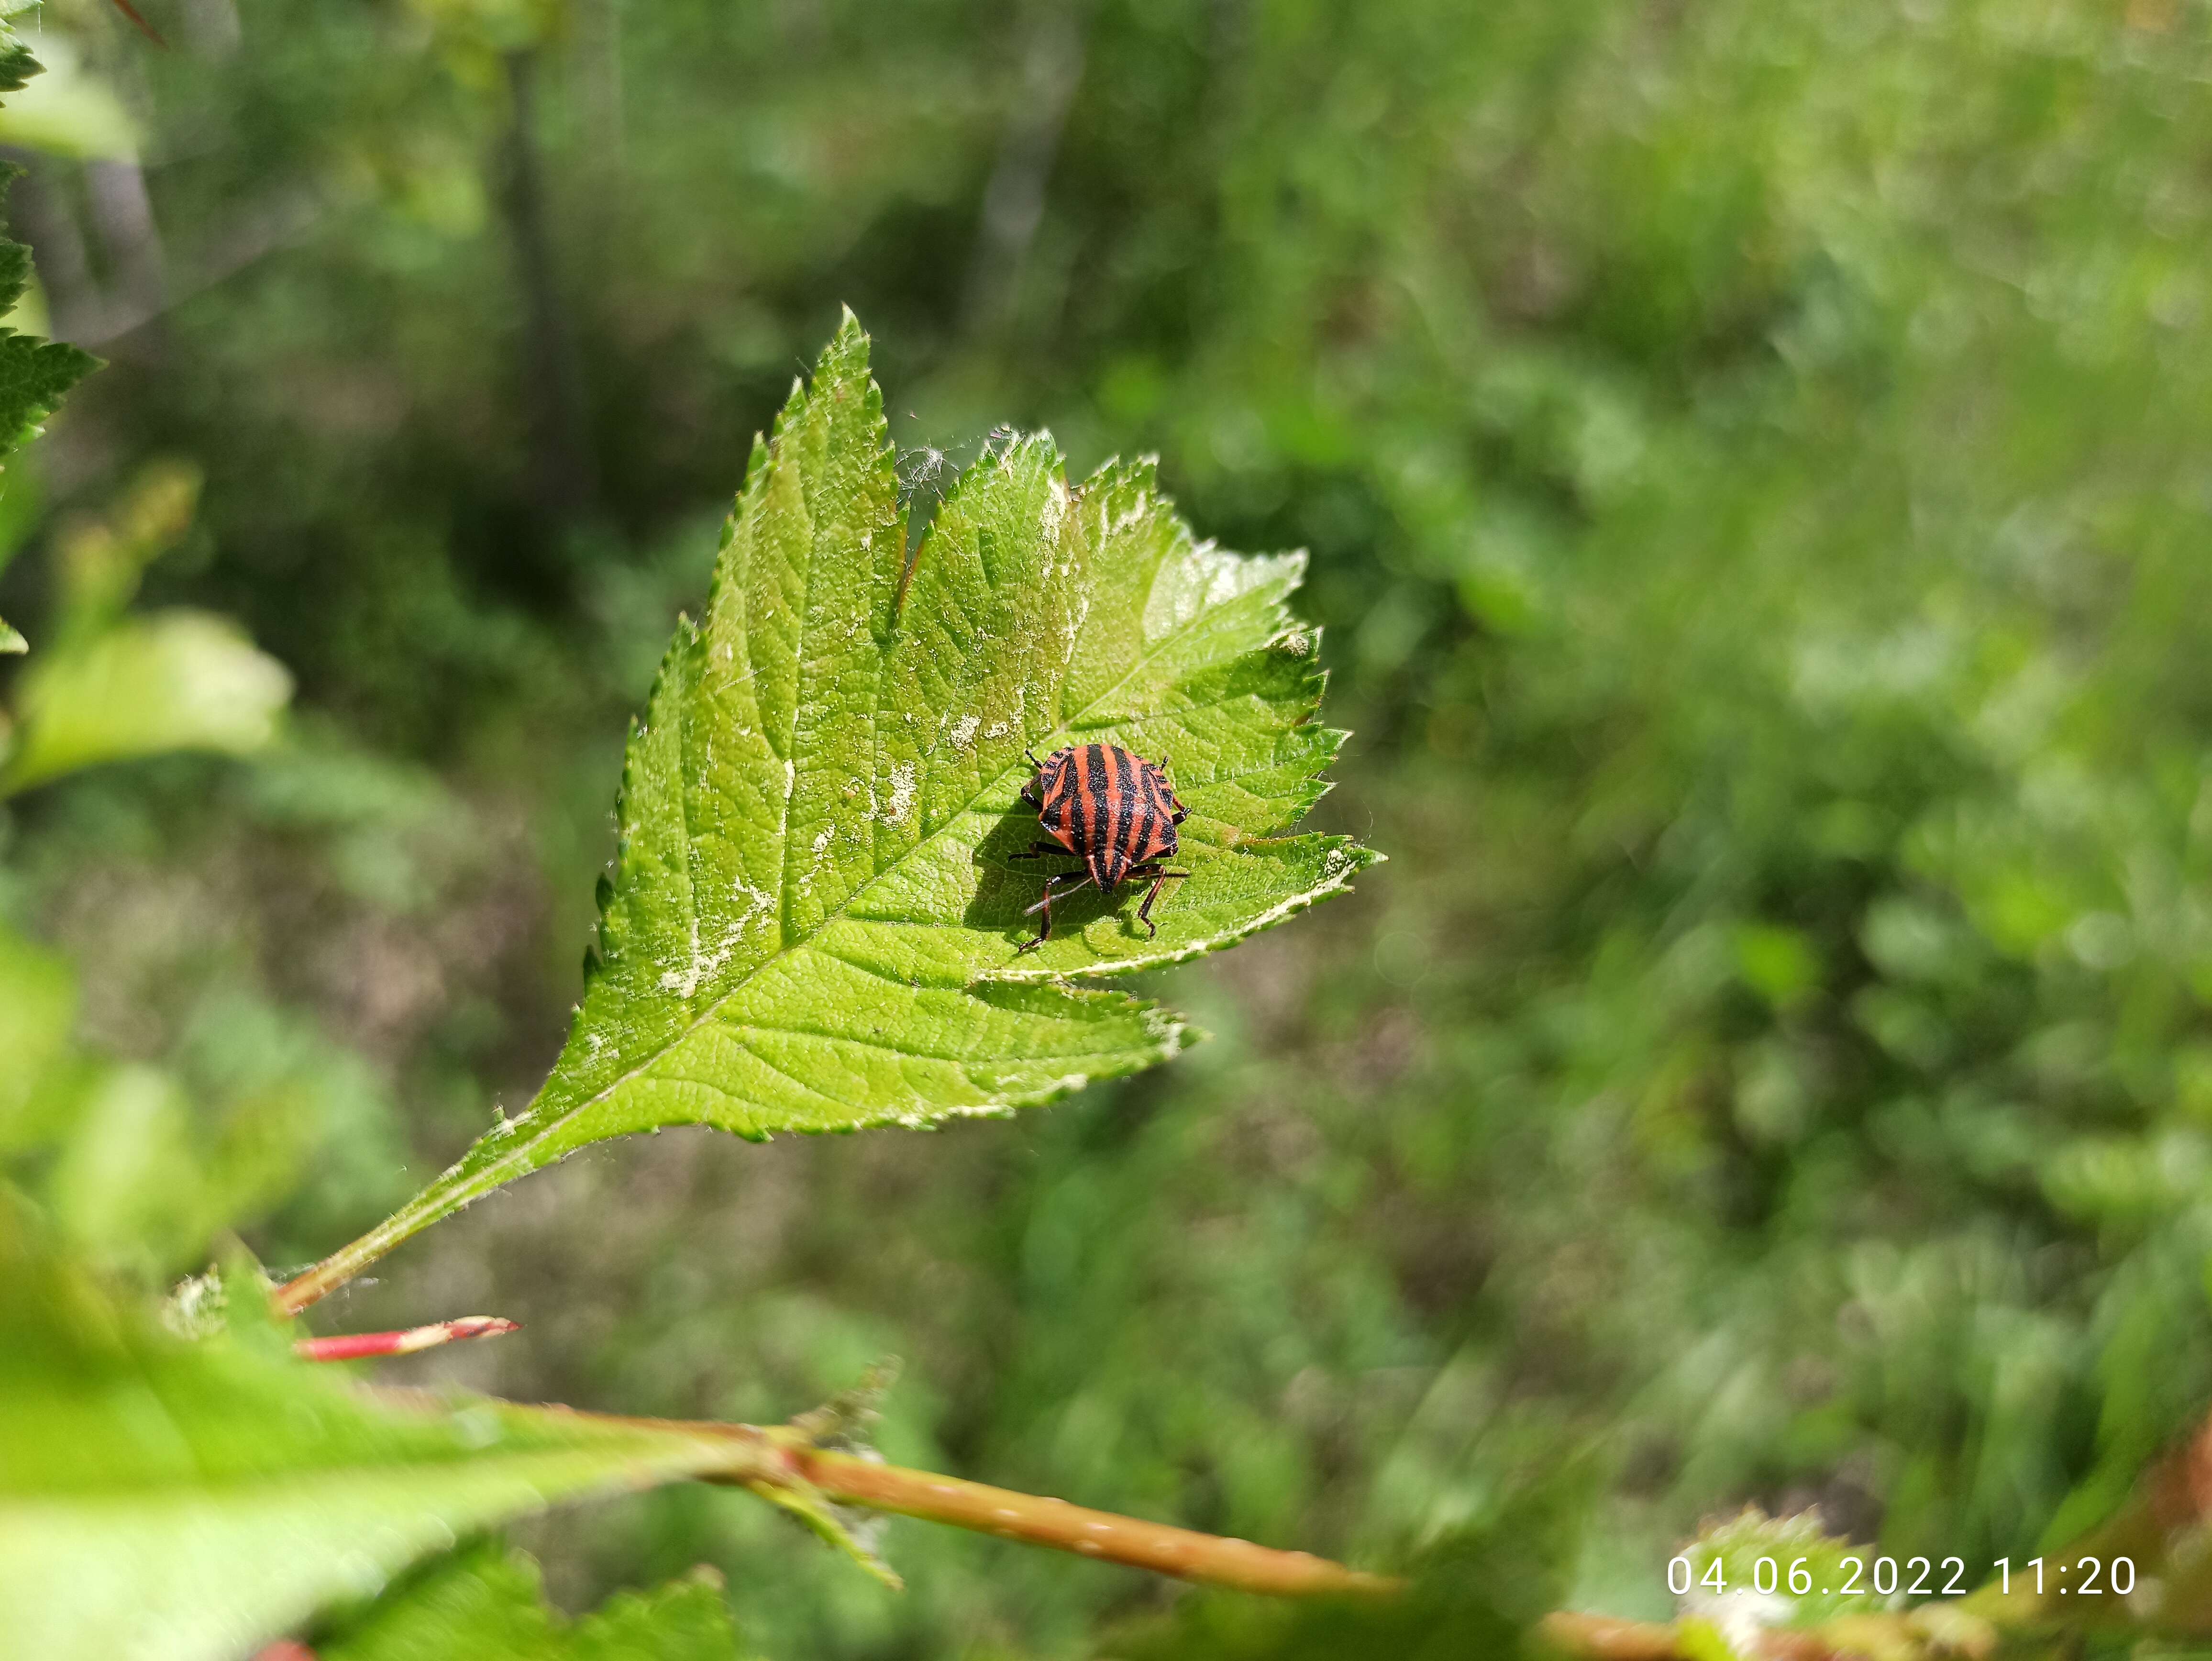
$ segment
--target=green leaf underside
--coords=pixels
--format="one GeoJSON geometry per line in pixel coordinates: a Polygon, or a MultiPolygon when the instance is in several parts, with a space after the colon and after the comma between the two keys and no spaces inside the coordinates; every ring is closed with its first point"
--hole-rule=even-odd
{"type": "Polygon", "coordinates": [[[627,754],[617,874],[602,890],[601,948],[568,1042],[532,1109],[490,1134],[380,1232],[388,1244],[495,1187],[598,1140],[666,1124],[708,1123],[752,1137],[1002,1113],[1163,1061],[1192,1035],[1158,1007],[1066,979],[1154,968],[1222,947],[1340,891],[1374,855],[1340,837],[1280,836],[1326,789],[1318,776],[1343,736],[1311,722],[1322,685],[1316,636],[1286,611],[1303,557],[1243,557],[1196,542],[1156,489],[1150,463],[1110,464],[1072,489],[1048,436],[993,446],[939,507],[901,604],[906,537],[879,392],[868,375],[866,337],[850,316],[755,454],[723,542],[704,622],[680,624],[627,754]],[[1018,794],[1031,771],[1024,754],[1095,739],[1166,757],[1189,817],[1151,940],[1133,921],[1141,890],[1127,885],[1108,904],[1090,890],[1057,904],[1053,940],[1018,957],[1048,863],[1008,863],[1040,834],[1018,794]]]}
{"type": "Polygon", "coordinates": [[[738,1653],[737,1635],[720,1589],[710,1578],[691,1577],[643,1594],[619,1593],[593,1614],[569,1626],[544,1603],[538,1566],[524,1555],[481,1545],[455,1554],[408,1585],[396,1589],[337,1635],[315,1645],[320,1661],[730,1661],[738,1653]]]}
{"type": "Polygon", "coordinates": [[[50,1661],[234,1661],[337,1597],[368,1596],[416,1558],[453,1546],[456,1537],[572,1496],[689,1475],[714,1463],[719,1450],[677,1435],[469,1400],[415,1413],[382,1408],[324,1371],[290,1360],[276,1332],[188,1344],[136,1324],[84,1281],[27,1245],[18,1218],[0,1206],[0,1577],[6,1651],[50,1661]]]}

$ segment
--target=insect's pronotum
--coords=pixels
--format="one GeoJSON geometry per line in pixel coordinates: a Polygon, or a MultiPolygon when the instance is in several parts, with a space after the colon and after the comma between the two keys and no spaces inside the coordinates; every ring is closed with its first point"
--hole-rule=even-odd
{"type": "Polygon", "coordinates": [[[1024,953],[1042,944],[1050,935],[1052,901],[1092,882],[1109,898],[1123,881],[1151,881],[1137,916],[1152,936],[1158,934],[1150,912],[1166,879],[1188,876],[1162,863],[1178,851],[1177,827],[1188,815],[1166,776],[1164,757],[1158,766],[1117,745],[1096,743],[1064,747],[1041,761],[1030,755],[1036,774],[1020,796],[1038,812],[1041,827],[1053,841],[1038,841],[1021,859],[1055,855],[1080,857],[1087,868],[1047,878],[1042,899],[1024,915],[1042,914],[1040,934],[1018,949],[1024,953]]]}

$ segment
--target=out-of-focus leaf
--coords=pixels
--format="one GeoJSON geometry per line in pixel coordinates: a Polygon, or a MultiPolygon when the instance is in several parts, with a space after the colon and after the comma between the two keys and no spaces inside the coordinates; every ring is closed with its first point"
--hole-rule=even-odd
{"type": "Polygon", "coordinates": [[[88,1062],[68,1104],[69,1118],[50,1169],[35,1189],[73,1246],[104,1269],[133,1272],[149,1281],[191,1265],[219,1230],[250,1220],[291,1189],[319,1129],[313,1120],[313,1091],[276,1084],[199,1110],[178,1077],[142,1063],[102,1068],[88,1062]]]}
{"type": "Polygon", "coordinates": [[[0,1204],[0,1596],[9,1651],[49,1661],[230,1661],[338,1598],[368,1596],[417,1557],[450,1546],[457,1536],[586,1493],[680,1477],[713,1463],[717,1449],[681,1436],[464,1399],[414,1412],[375,1402],[287,1354],[281,1332],[251,1323],[259,1298],[229,1299],[246,1329],[190,1344],[117,1305],[34,1238],[16,1209],[0,1204]]]}
{"type": "Polygon", "coordinates": [[[136,593],[146,568],[183,538],[191,523],[203,480],[200,470],[185,463],[163,459],[140,471],[118,503],[98,518],[66,524],[57,535],[57,548],[70,629],[80,631],[110,619],[136,593]]]}
{"type": "Polygon", "coordinates": [[[1759,1653],[1761,1635],[1771,1629],[1810,1628],[1848,1615],[1878,1612],[1896,1607],[1899,1600],[1878,1595],[1863,1579],[1867,1554],[1826,1533],[1815,1512],[1775,1518],[1753,1507],[1729,1518],[1710,1522],[1681,1553],[1690,1566],[1690,1591],[1677,1600],[1684,1617],[1709,1621],[1740,1653],[1759,1653]]]}
{"type": "Polygon", "coordinates": [[[1188,1041],[1183,1024],[1155,1007],[1065,978],[1153,968],[1225,946],[1340,891],[1375,856],[1343,837],[1277,836],[1313,805],[1341,735],[1311,722],[1322,689],[1315,636],[1285,609],[1303,561],[1239,557],[1197,542],[1158,493],[1149,466],[1112,464],[1072,488],[1048,438],[1013,440],[985,453],[940,507],[908,581],[903,515],[866,337],[849,314],[806,387],[795,387],[729,520],[704,623],[681,624],[627,755],[618,871],[602,893],[601,952],[568,1043],[532,1109],[498,1128],[372,1238],[380,1250],[481,1195],[598,1140],[670,1123],[707,1123],[754,1137],[1004,1112],[1161,1062],[1188,1041]],[[1019,796],[1036,754],[1079,741],[1111,741],[1171,762],[1189,816],[1176,864],[1191,873],[1161,900],[1155,939],[1135,926],[1133,895],[1067,900],[1048,945],[1020,956],[1040,867],[1010,864],[1039,834],[1019,796]]]}
{"type": "Polygon", "coordinates": [[[731,1661],[738,1651],[737,1636],[718,1579],[705,1570],[647,1593],[620,1593],[584,1620],[569,1626],[544,1603],[538,1563],[524,1554],[481,1546],[456,1554],[387,1595],[314,1646],[321,1661],[444,1661],[465,1655],[472,1661],[731,1661]]]}
{"type": "Polygon", "coordinates": [[[176,1080],[150,1066],[130,1065],[111,1068],[87,1096],[43,1193],[59,1225],[75,1244],[103,1264],[142,1260],[155,1268],[172,1267],[185,1253],[196,1253],[221,1220],[221,1211],[194,1148],[192,1113],[176,1080]]]}
{"type": "Polygon", "coordinates": [[[41,42],[44,72],[0,107],[0,143],[57,155],[82,159],[133,160],[138,154],[140,137],[137,125],[109,82],[84,64],[69,39],[58,32],[47,34],[41,42]]]}
{"type": "Polygon", "coordinates": [[[19,791],[86,767],[186,749],[246,753],[268,742],[291,691],[291,678],[281,665],[256,648],[235,624],[211,615],[177,610],[131,619],[63,654],[41,658],[25,676],[15,748],[0,768],[0,794],[19,791]]]}
{"type": "Polygon", "coordinates": [[[0,928],[0,1154],[36,1139],[40,1119],[33,1104],[48,1080],[50,1070],[65,1051],[76,1005],[75,979],[62,959],[0,928]]]}

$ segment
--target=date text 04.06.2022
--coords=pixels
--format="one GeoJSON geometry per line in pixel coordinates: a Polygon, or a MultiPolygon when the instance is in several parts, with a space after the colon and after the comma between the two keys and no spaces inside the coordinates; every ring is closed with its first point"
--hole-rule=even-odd
{"type": "MultiPolygon", "coordinates": [[[[1747,1564],[1741,1558],[1711,1557],[1701,1568],[1688,1555],[1677,1555],[1668,1565],[1668,1589],[1677,1597],[1687,1596],[1695,1587],[1710,1596],[1850,1595],[1962,1597],[1980,1585],[1968,1580],[1966,1561],[1961,1557],[1846,1557],[1820,1561],[1801,1556],[1787,1563],[1767,1555],[1748,1561],[1749,1580],[1741,1579],[1747,1564]]],[[[2130,1558],[2084,1556],[2070,1560],[2033,1558],[2015,1566],[2009,1558],[1993,1561],[1989,1576],[2006,1595],[2018,1588],[2041,1595],[2125,1596],[2136,1590],[2136,1567],[2130,1558]]]]}

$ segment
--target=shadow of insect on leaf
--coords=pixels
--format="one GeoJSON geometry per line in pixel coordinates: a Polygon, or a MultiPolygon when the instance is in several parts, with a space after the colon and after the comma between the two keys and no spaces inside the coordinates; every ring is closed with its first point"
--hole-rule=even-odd
{"type": "MultiPolygon", "coordinates": [[[[1039,916],[1030,910],[1042,897],[1046,880],[1055,875],[1080,873],[1086,868],[1079,855],[1058,853],[1024,859],[1044,837],[1036,810],[1018,800],[978,843],[972,858],[979,874],[977,889],[962,918],[968,928],[1003,933],[1016,947],[1032,940],[1039,932],[1039,916]]],[[[1102,896],[1093,884],[1055,897],[1053,905],[1053,938],[1079,934],[1090,923],[1130,901],[1133,891],[1126,883],[1115,897],[1102,896]]]]}

